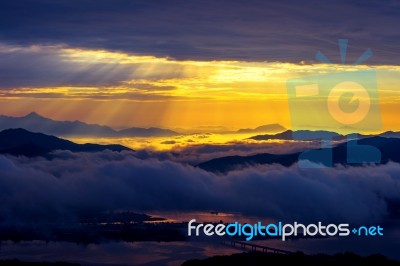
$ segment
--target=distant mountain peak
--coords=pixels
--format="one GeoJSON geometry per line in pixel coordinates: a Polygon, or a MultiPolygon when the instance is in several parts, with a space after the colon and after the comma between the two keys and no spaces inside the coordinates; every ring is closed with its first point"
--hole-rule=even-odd
{"type": "Polygon", "coordinates": [[[36,112],[30,112],[30,113],[22,117],[19,117],[23,119],[34,120],[47,120],[51,121],[51,119],[47,118],[43,116],[42,116],[36,112]]]}
{"type": "Polygon", "coordinates": [[[270,140],[274,139],[287,140],[308,140],[327,139],[340,140],[345,138],[347,136],[344,136],[340,134],[335,132],[319,130],[315,131],[311,130],[299,130],[293,131],[291,130],[287,130],[276,134],[266,134],[253,136],[248,139],[259,140],[270,140]]]}
{"type": "Polygon", "coordinates": [[[3,130],[11,128],[23,128],[32,132],[41,132],[49,135],[62,136],[80,136],[103,137],[133,137],[137,136],[141,137],[158,136],[170,136],[179,135],[179,133],[167,129],[157,128],[130,128],[117,131],[107,126],[86,123],[78,120],[72,121],[59,121],[50,119],[40,115],[36,112],[31,112],[25,116],[19,117],[11,117],[0,115],[0,130],[3,130]]]}
{"type": "Polygon", "coordinates": [[[38,114],[39,113],[34,112],[31,112],[24,117],[43,117],[38,114]]]}
{"type": "Polygon", "coordinates": [[[277,123],[272,124],[262,125],[255,128],[248,128],[240,129],[236,132],[239,133],[275,133],[282,132],[286,130],[286,128],[281,125],[277,123]]]}

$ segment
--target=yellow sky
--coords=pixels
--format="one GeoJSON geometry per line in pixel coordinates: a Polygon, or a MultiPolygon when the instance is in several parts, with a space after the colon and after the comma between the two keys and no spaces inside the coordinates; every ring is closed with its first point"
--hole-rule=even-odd
{"type": "Polygon", "coordinates": [[[129,78],[110,84],[86,86],[73,85],[13,88],[0,91],[1,114],[18,116],[35,111],[47,117],[59,120],[79,120],[91,123],[104,124],[118,128],[132,126],[150,127],[155,126],[173,128],[196,128],[202,126],[222,126],[228,129],[247,128],[272,123],[279,123],[290,128],[290,119],[286,86],[287,79],[322,75],[340,72],[374,69],[378,72],[378,84],[383,124],[383,130],[400,129],[397,122],[397,110],[400,110],[400,95],[397,88],[400,80],[400,66],[348,66],[317,64],[266,62],[214,61],[180,61],[169,58],[159,58],[152,56],[139,56],[107,51],[77,49],[58,47],[40,47],[33,49],[31,46],[29,52],[46,49],[54,49],[60,64],[74,65],[76,69],[96,74],[96,69],[110,69],[106,74],[112,76],[121,71],[129,72],[129,78]]]}

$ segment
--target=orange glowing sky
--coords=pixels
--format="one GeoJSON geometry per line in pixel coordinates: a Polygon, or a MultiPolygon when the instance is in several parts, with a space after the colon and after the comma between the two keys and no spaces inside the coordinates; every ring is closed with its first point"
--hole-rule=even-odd
{"type": "Polygon", "coordinates": [[[52,82],[51,77],[54,73],[43,73],[44,77],[38,85],[24,84],[5,88],[0,91],[1,115],[21,116],[33,111],[50,118],[60,120],[80,120],[85,122],[109,125],[116,128],[133,126],[148,127],[152,126],[187,129],[205,126],[211,127],[220,126],[226,129],[248,128],[271,123],[279,123],[290,129],[290,120],[286,87],[286,81],[291,78],[311,76],[340,72],[374,69],[378,72],[378,84],[383,124],[383,130],[394,130],[399,129],[396,116],[400,106],[400,94],[397,87],[400,82],[400,67],[393,65],[358,66],[297,63],[234,61],[211,61],[177,60],[165,57],[147,56],[101,50],[80,49],[60,46],[20,46],[0,45],[0,53],[23,57],[29,55],[38,56],[45,55],[66,72],[65,79],[61,76],[60,82],[52,82]],[[88,82],[79,82],[79,78],[88,82]]]}

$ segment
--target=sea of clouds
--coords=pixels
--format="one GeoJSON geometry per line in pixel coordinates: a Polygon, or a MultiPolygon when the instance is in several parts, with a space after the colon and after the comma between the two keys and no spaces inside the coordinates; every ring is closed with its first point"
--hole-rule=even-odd
{"type": "Polygon", "coordinates": [[[400,201],[400,164],[394,163],[377,166],[351,167],[337,166],[333,168],[303,169],[295,165],[288,167],[276,165],[250,167],[220,175],[208,172],[191,165],[166,159],[152,158],[140,159],[132,152],[73,153],[66,151],[55,151],[51,159],[0,156],[0,225],[18,227],[57,223],[61,224],[76,220],[79,215],[106,211],[129,210],[140,212],[163,211],[173,211],[182,212],[220,210],[218,211],[240,213],[246,216],[252,216],[290,221],[316,222],[321,221],[329,222],[372,223],[381,221],[389,214],[388,203],[400,201]]]}

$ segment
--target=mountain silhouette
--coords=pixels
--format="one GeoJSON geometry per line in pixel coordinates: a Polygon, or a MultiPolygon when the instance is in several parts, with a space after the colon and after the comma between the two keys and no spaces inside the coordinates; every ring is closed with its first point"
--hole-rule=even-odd
{"type": "Polygon", "coordinates": [[[240,129],[235,132],[237,133],[274,133],[281,132],[285,130],[285,128],[279,124],[275,124],[277,123],[273,124],[264,125],[254,128],[250,128],[240,129]]]}
{"type": "Polygon", "coordinates": [[[381,134],[379,134],[379,136],[389,138],[400,138],[400,132],[388,131],[386,132],[385,132],[381,134]]]}
{"type": "Polygon", "coordinates": [[[58,121],[46,118],[34,112],[31,113],[22,117],[12,117],[0,115],[0,130],[3,130],[11,128],[22,128],[34,132],[40,132],[51,135],[60,136],[79,136],[102,137],[137,137],[160,136],[172,136],[180,134],[169,129],[153,128],[130,128],[118,131],[115,130],[110,127],[96,124],[89,124],[79,121],[58,121]]]}
{"type": "MultiPolygon", "coordinates": [[[[322,130],[313,131],[311,130],[298,130],[294,131],[290,130],[287,130],[282,132],[274,134],[268,134],[256,135],[248,138],[248,139],[259,140],[272,140],[276,139],[281,140],[318,140],[322,139],[329,140],[329,139],[334,141],[345,140],[349,137],[350,139],[353,138],[354,134],[343,135],[335,132],[322,130]]],[[[387,131],[377,135],[378,136],[388,138],[400,138],[400,132],[387,131]]],[[[374,137],[374,135],[357,134],[359,139],[363,138],[367,138],[374,137]]]]}
{"type": "Polygon", "coordinates": [[[274,134],[266,134],[253,136],[247,139],[260,140],[271,140],[275,139],[284,140],[317,140],[322,139],[341,140],[346,138],[346,136],[340,134],[335,132],[319,130],[320,131],[302,130],[293,131],[291,130],[287,130],[285,131],[280,133],[274,134]]]}
{"type": "Polygon", "coordinates": [[[210,172],[222,173],[226,173],[230,171],[243,168],[261,164],[270,164],[277,163],[286,166],[290,166],[298,161],[299,153],[287,154],[280,155],[276,154],[263,153],[250,156],[229,156],[218,158],[212,159],[208,161],[198,164],[198,167],[210,172]]]}
{"type": "Polygon", "coordinates": [[[8,154],[17,156],[22,155],[29,157],[44,155],[55,150],[68,150],[74,152],[96,152],[108,149],[114,151],[119,151],[130,150],[130,149],[121,145],[112,145],[86,144],[79,144],[53,136],[46,135],[41,133],[35,133],[22,129],[8,129],[0,132],[0,154],[8,154]]]}
{"type": "MultiPolygon", "coordinates": [[[[331,148],[333,164],[352,165],[357,166],[369,162],[368,160],[364,162],[356,163],[349,161],[348,149],[348,145],[354,147],[357,143],[359,151],[355,155],[356,159],[361,159],[365,155],[364,151],[366,147],[373,147],[380,151],[380,163],[384,164],[390,161],[396,162],[400,162],[400,154],[398,151],[400,148],[400,138],[388,138],[377,136],[360,139],[359,141],[353,140],[343,143],[331,148]]],[[[248,156],[229,156],[212,159],[199,164],[197,166],[207,171],[218,173],[226,173],[233,170],[261,164],[280,164],[284,166],[289,166],[299,161],[299,156],[303,153],[299,152],[298,153],[284,154],[273,154],[265,153],[248,156]]],[[[316,163],[322,163],[316,156],[316,160],[310,159],[309,160],[316,163]]],[[[302,154],[304,155],[311,154],[314,150],[309,150],[302,154]]]]}

